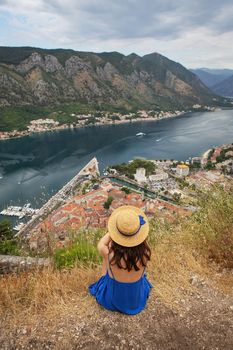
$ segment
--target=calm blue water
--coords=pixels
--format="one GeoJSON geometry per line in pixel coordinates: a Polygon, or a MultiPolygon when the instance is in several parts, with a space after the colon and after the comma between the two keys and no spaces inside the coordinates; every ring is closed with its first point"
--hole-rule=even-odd
{"type": "Polygon", "coordinates": [[[129,160],[139,156],[149,159],[172,159],[185,160],[189,157],[201,155],[207,149],[215,145],[233,142],[233,110],[224,110],[212,113],[195,113],[171,119],[149,122],[140,122],[129,124],[94,127],[48,133],[36,134],[19,139],[8,140],[0,143],[0,173],[3,177],[0,181],[0,209],[10,204],[23,204],[29,201],[36,207],[40,207],[50,196],[60,188],[71,178],[94,156],[98,158],[101,171],[108,165],[114,164],[129,160]],[[141,131],[147,135],[139,139],[134,135],[141,131]]]}

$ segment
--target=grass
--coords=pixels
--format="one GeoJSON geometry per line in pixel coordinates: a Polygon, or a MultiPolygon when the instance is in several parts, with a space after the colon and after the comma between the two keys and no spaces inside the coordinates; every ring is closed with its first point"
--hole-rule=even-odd
{"type": "MultiPolygon", "coordinates": [[[[215,187],[213,191],[202,194],[199,202],[200,210],[192,216],[172,224],[161,224],[156,218],[151,221],[150,239],[149,239],[152,250],[152,259],[148,267],[149,278],[155,287],[152,296],[158,297],[165,303],[174,307],[174,301],[181,298],[196,289],[190,283],[190,277],[195,274],[209,281],[213,287],[230,294],[233,290],[233,275],[226,272],[228,268],[232,268],[233,254],[233,202],[232,189],[227,192],[215,187]]],[[[96,243],[103,232],[83,231],[71,244],[67,249],[59,250],[55,253],[55,266],[41,271],[37,271],[15,275],[4,276],[0,278],[0,312],[2,316],[10,315],[19,318],[26,314],[29,319],[38,315],[46,318],[51,313],[55,313],[64,308],[72,309],[75,305],[83,309],[87,309],[93,301],[88,295],[87,286],[100,276],[100,260],[96,252],[96,243]]]]}
{"type": "Polygon", "coordinates": [[[0,315],[5,313],[15,315],[19,313],[31,313],[33,314],[50,309],[54,309],[58,305],[67,304],[71,302],[73,298],[81,298],[85,297],[88,284],[90,284],[96,276],[96,272],[94,269],[81,266],[75,266],[72,270],[60,272],[59,270],[54,270],[52,267],[40,272],[36,271],[33,273],[21,273],[20,276],[15,275],[5,276],[1,277],[0,282],[1,286],[0,293],[0,315]]]}
{"type": "Polygon", "coordinates": [[[6,240],[0,241],[0,254],[7,255],[13,255],[15,256],[20,255],[21,252],[20,249],[19,245],[16,239],[8,239],[6,240]]]}
{"type": "Polygon", "coordinates": [[[90,266],[94,267],[102,261],[99,255],[96,247],[98,242],[100,238],[103,234],[102,230],[98,230],[96,231],[82,231],[78,233],[78,235],[73,236],[68,247],[60,248],[55,250],[53,255],[55,266],[59,269],[66,268],[70,269],[77,265],[90,266]]]}

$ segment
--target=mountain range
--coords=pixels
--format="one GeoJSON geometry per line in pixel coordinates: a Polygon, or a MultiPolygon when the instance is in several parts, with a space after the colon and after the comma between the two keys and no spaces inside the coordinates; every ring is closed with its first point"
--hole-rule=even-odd
{"type": "Polygon", "coordinates": [[[229,69],[216,69],[201,68],[197,69],[191,69],[191,71],[199,77],[201,81],[215,93],[222,96],[229,97],[233,97],[233,70],[229,69]]]}
{"type": "Polygon", "coordinates": [[[131,54],[127,56],[117,52],[105,52],[101,53],[81,52],[65,49],[56,49],[52,50],[28,47],[0,47],[0,107],[36,105],[41,106],[54,105],[75,102],[105,104],[129,108],[144,107],[177,108],[185,108],[194,104],[207,104],[212,105],[220,103],[222,99],[211,91],[202,82],[196,75],[181,65],[157,53],[148,54],[141,57],[136,54],[131,54]]]}
{"type": "Polygon", "coordinates": [[[229,97],[233,97],[233,75],[223,81],[213,86],[212,89],[214,92],[222,96],[229,97]]]}

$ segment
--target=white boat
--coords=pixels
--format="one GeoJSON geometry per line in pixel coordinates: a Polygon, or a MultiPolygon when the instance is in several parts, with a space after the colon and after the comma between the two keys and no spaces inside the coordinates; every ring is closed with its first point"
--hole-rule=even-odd
{"type": "Polygon", "coordinates": [[[27,205],[26,203],[23,207],[17,206],[10,206],[7,208],[3,210],[2,210],[0,214],[5,215],[12,216],[16,216],[20,218],[21,220],[25,215],[31,216],[37,213],[38,211],[38,209],[34,209],[29,206],[31,205],[29,202],[27,205]]]}
{"type": "Polygon", "coordinates": [[[142,136],[147,135],[145,133],[141,132],[140,132],[135,135],[137,136],[142,136]]]}
{"type": "Polygon", "coordinates": [[[13,230],[18,231],[19,231],[23,228],[24,224],[25,223],[19,223],[19,224],[14,226],[13,229],[13,230]]]}

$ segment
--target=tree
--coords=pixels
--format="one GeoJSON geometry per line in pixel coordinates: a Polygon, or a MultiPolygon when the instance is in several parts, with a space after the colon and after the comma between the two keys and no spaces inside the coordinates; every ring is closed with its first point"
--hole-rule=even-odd
{"type": "Polygon", "coordinates": [[[173,197],[173,200],[178,203],[180,203],[181,198],[181,194],[176,192],[175,192],[172,197],[173,197]]]}
{"type": "Polygon", "coordinates": [[[13,230],[11,229],[11,225],[9,221],[7,220],[3,220],[1,221],[0,222],[0,240],[4,240],[11,239],[13,236],[13,230]]]}
{"type": "Polygon", "coordinates": [[[125,192],[126,196],[127,195],[131,193],[131,190],[127,187],[123,187],[122,186],[121,191],[125,192]]]}
{"type": "Polygon", "coordinates": [[[120,117],[117,115],[113,115],[109,117],[112,121],[120,120],[120,117]]]}
{"type": "Polygon", "coordinates": [[[215,167],[215,165],[210,161],[208,161],[205,168],[208,170],[216,168],[215,167]]]}
{"type": "Polygon", "coordinates": [[[227,168],[224,164],[221,168],[221,170],[223,174],[227,174],[227,168]]]}
{"type": "Polygon", "coordinates": [[[6,254],[15,255],[19,255],[19,249],[17,241],[14,237],[14,234],[9,221],[7,220],[2,220],[0,223],[0,254],[6,254]]]}
{"type": "Polygon", "coordinates": [[[111,204],[113,200],[113,197],[109,196],[107,200],[107,201],[104,202],[103,206],[105,209],[109,209],[111,204]]]}
{"type": "Polygon", "coordinates": [[[118,165],[114,165],[110,168],[112,168],[116,169],[119,174],[124,175],[125,175],[130,178],[134,179],[134,175],[136,172],[137,168],[145,168],[146,170],[146,175],[148,176],[154,173],[156,167],[154,163],[150,161],[142,159],[136,159],[131,162],[127,164],[128,163],[123,163],[118,165]]]}

